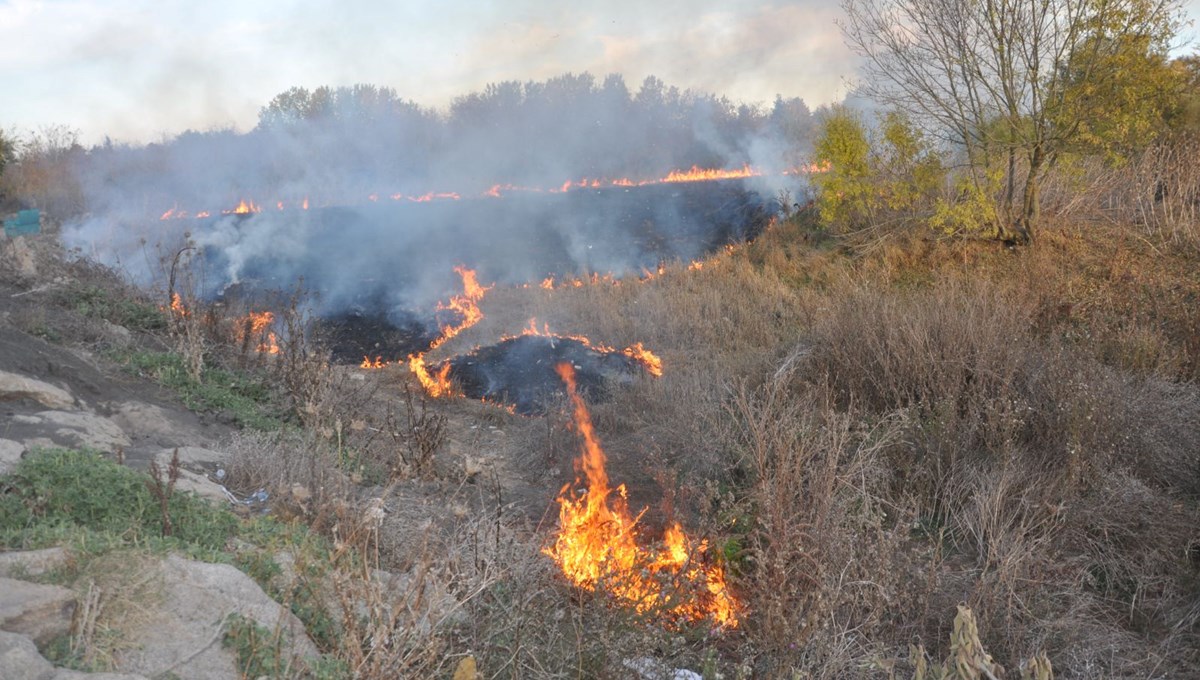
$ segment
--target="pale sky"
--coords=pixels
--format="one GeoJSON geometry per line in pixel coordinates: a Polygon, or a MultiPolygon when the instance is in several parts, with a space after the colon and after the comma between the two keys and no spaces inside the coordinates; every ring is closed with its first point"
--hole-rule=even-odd
{"type": "MultiPolygon", "coordinates": [[[[634,91],[646,75],[655,74],[669,85],[711,92],[746,103],[769,103],[777,94],[802,97],[813,107],[844,98],[855,60],[844,45],[835,21],[841,13],[837,1],[623,0],[547,2],[543,0],[462,0],[458,2],[333,0],[0,0],[0,129],[24,131],[58,123],[78,129],[85,144],[100,142],[107,134],[117,141],[147,142],[182,132],[232,126],[243,131],[255,126],[258,109],[277,94],[293,86],[372,84],[391,87],[402,97],[427,106],[444,107],[453,97],[501,80],[540,80],[566,72],[621,73],[634,91]]],[[[1200,17],[1200,0],[1187,0],[1188,17],[1200,17]]]]}

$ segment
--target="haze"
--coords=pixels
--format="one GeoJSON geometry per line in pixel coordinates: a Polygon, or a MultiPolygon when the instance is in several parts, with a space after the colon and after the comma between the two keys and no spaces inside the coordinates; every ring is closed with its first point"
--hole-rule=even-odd
{"type": "Polygon", "coordinates": [[[633,84],[652,74],[675,86],[717,93],[741,102],[768,103],[778,94],[803,97],[812,107],[844,98],[854,64],[834,23],[840,12],[834,3],[813,1],[728,3],[674,0],[653,3],[625,0],[579,3],[506,2],[406,3],[318,0],[246,3],[223,0],[205,3],[134,0],[16,0],[0,3],[0,88],[7,96],[2,126],[26,130],[60,123],[78,129],[85,144],[99,143],[107,136],[117,141],[148,142],[190,129],[253,128],[260,107],[288,87],[369,83],[394,88],[400,96],[426,106],[445,107],[455,97],[501,80],[538,80],[568,72],[619,73],[633,84]]]}

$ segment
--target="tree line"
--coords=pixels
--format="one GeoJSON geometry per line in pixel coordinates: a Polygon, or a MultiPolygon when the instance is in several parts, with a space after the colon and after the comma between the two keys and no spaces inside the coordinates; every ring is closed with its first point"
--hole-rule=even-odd
{"type": "Polygon", "coordinates": [[[110,142],[84,149],[71,135],[31,136],[9,165],[8,192],[66,215],[138,206],[150,211],[177,203],[189,207],[247,197],[290,201],[310,197],[319,204],[361,200],[368,195],[417,194],[429,191],[482,191],[494,184],[553,186],[572,179],[657,178],[672,170],[693,167],[737,167],[747,163],[780,171],[807,160],[813,116],[803,99],[778,97],[771,105],[740,104],[718,95],[675,88],[650,75],[634,90],[616,73],[599,80],[589,73],[567,74],[541,81],[504,81],[458,97],[444,110],[422,106],[389,88],[366,84],[342,87],[291,88],[273,97],[261,108],[255,128],[244,132],[228,129],[189,131],[150,144],[136,145],[110,142]],[[34,167],[55,166],[60,178],[51,183],[34,167]]]}

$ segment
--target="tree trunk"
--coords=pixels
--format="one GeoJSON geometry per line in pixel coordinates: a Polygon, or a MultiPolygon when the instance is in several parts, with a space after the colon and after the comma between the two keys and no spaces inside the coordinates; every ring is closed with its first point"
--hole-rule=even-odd
{"type": "Polygon", "coordinates": [[[1014,227],[1014,235],[1004,240],[1013,240],[1025,244],[1032,244],[1035,240],[1040,218],[1040,171],[1045,161],[1045,157],[1041,144],[1036,144],[1030,153],[1028,173],[1023,190],[1023,202],[1021,214],[1014,227]]]}

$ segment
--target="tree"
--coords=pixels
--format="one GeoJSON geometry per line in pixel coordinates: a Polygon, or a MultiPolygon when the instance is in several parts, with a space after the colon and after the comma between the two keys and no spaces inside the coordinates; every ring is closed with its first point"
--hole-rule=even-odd
{"type": "Polygon", "coordinates": [[[812,181],[818,190],[817,205],[822,221],[833,230],[850,231],[906,222],[932,203],[943,187],[945,175],[941,157],[903,113],[894,111],[883,114],[874,129],[869,129],[857,112],[845,106],[835,106],[820,113],[814,152],[816,164],[828,169],[812,175],[812,181]]]}
{"type": "MultiPolygon", "coordinates": [[[[1145,83],[1181,22],[1180,0],[844,0],[843,33],[849,45],[865,59],[865,93],[908,114],[944,141],[963,151],[973,196],[995,195],[988,221],[1001,239],[1032,242],[1040,215],[1039,189],[1045,174],[1063,153],[1077,148],[1083,143],[1106,145],[1110,137],[1147,129],[1140,120],[1128,120],[1113,126],[1104,121],[1114,111],[1109,96],[1085,91],[1107,81],[1121,87],[1145,83]]],[[[1140,100],[1121,115],[1136,118],[1148,115],[1140,100]]]]}
{"type": "Polygon", "coordinates": [[[17,150],[16,141],[2,130],[0,130],[0,175],[2,175],[6,165],[15,159],[17,150]]]}

